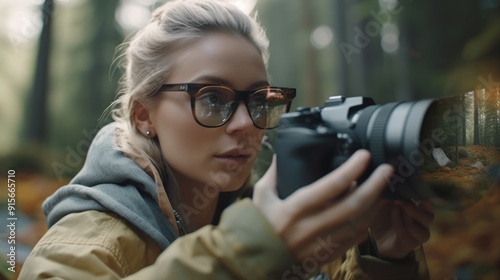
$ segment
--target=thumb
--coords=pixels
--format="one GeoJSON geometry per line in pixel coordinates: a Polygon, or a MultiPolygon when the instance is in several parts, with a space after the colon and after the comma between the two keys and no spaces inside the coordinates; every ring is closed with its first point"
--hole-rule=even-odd
{"type": "Polygon", "coordinates": [[[277,171],[276,164],[276,155],[274,155],[272,159],[272,163],[271,164],[265,173],[257,182],[254,187],[253,200],[258,204],[265,200],[272,199],[278,199],[277,195],[276,184],[277,171]]]}

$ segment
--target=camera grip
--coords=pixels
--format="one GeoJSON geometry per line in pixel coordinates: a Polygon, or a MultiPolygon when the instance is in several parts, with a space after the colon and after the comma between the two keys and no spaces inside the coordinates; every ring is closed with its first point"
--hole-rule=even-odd
{"type": "Polygon", "coordinates": [[[276,143],[277,165],[277,186],[278,196],[283,199],[287,197],[298,189],[311,183],[317,180],[325,175],[333,169],[331,163],[334,156],[335,137],[328,133],[318,134],[317,131],[301,127],[294,127],[285,129],[279,132],[276,143]]]}

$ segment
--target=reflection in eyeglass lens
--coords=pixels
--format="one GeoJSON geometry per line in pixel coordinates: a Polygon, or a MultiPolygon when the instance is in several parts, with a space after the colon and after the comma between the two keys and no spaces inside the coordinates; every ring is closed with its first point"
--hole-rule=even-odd
{"type": "Polygon", "coordinates": [[[252,119],[261,127],[269,128],[276,127],[279,123],[279,119],[286,111],[288,101],[285,94],[281,90],[277,89],[271,89],[263,89],[255,93],[249,104],[251,112],[252,119]]]}

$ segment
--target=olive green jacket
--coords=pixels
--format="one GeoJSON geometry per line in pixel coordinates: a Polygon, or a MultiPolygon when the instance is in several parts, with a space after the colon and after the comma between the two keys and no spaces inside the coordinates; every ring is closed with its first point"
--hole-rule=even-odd
{"type": "MultiPolygon", "coordinates": [[[[89,211],[67,215],[52,227],[38,243],[23,266],[19,279],[138,279],[301,279],[315,268],[315,260],[311,259],[301,264],[294,261],[283,242],[277,235],[261,213],[248,198],[236,203],[224,212],[219,226],[207,226],[193,233],[180,237],[163,252],[153,240],[138,229],[114,214],[95,211],[89,211]]],[[[331,279],[428,279],[425,263],[414,261],[398,264],[383,261],[370,256],[361,256],[353,249],[348,252],[346,260],[336,260],[322,269],[329,272],[331,279]]],[[[335,249],[335,244],[324,244],[326,252],[335,249]]]]}

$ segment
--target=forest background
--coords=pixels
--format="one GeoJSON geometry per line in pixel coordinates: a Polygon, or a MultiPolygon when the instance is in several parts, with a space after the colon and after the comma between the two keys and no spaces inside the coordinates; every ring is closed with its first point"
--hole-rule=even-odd
{"type": "MultiPolygon", "coordinates": [[[[271,41],[269,71],[272,84],[298,88],[298,96],[292,107],[319,106],[331,95],[370,96],[378,103],[450,96],[483,89],[500,94],[500,0],[456,1],[366,0],[234,0],[243,10],[254,5],[271,41]]],[[[80,169],[94,132],[108,120],[102,113],[116,96],[118,81],[122,73],[116,61],[118,47],[126,37],[145,24],[152,10],[165,1],[153,0],[22,0],[18,1],[0,0],[0,173],[0,179],[8,176],[8,170],[15,170],[17,182],[18,247],[17,256],[20,265],[36,242],[46,229],[40,207],[42,200],[68,180],[80,169]]],[[[426,248],[432,279],[500,279],[500,193],[495,187],[475,206],[464,211],[453,212],[438,210],[432,227],[433,235],[426,248]]],[[[471,144],[467,153],[478,159],[491,159],[490,151],[471,144]]],[[[4,187],[0,192],[0,219],[5,220],[7,193],[4,187]]],[[[499,147],[500,135],[484,134],[483,139],[493,139],[491,145],[499,147]]],[[[2,241],[0,257],[6,257],[7,243],[2,241]]],[[[7,271],[3,260],[0,266],[5,275],[15,277],[7,271]]],[[[9,235],[3,228],[0,234],[9,235]]]]}

